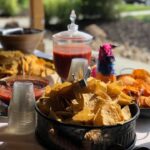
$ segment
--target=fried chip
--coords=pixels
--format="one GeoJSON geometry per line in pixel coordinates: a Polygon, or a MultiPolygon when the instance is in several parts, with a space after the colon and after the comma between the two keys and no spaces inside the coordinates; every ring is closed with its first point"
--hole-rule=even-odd
{"type": "Polygon", "coordinates": [[[45,77],[50,75],[54,73],[54,64],[50,62],[46,61],[35,56],[30,54],[31,55],[23,54],[22,52],[18,51],[0,51],[0,60],[1,58],[0,65],[0,77],[12,75],[20,75],[20,74],[36,76],[45,77]]]}
{"type": "Polygon", "coordinates": [[[119,77],[119,80],[121,80],[124,86],[125,85],[131,85],[136,84],[136,80],[130,75],[123,75],[119,77]]]}
{"type": "Polygon", "coordinates": [[[117,100],[118,98],[118,103],[122,106],[131,104],[132,103],[134,99],[130,96],[129,96],[123,92],[122,92],[118,95],[117,100]]]}
{"type": "Polygon", "coordinates": [[[45,96],[48,96],[48,99],[44,101],[40,107],[41,108],[43,104],[47,105],[41,109],[47,113],[49,107],[51,112],[52,117],[54,117],[52,112],[54,112],[57,117],[63,122],[67,123],[87,125],[100,125],[98,126],[106,125],[110,125],[121,124],[125,121],[131,117],[127,116],[123,116],[125,115],[123,113],[127,112],[129,116],[129,111],[126,107],[121,110],[121,106],[124,106],[128,104],[131,104],[133,99],[129,96],[123,92],[122,83],[122,82],[118,81],[120,82],[108,83],[106,84],[91,77],[89,81],[88,79],[88,85],[86,91],[85,89],[77,88],[78,83],[76,82],[72,82],[74,83],[68,82],[58,83],[56,84],[52,87],[46,87],[45,96]],[[115,95],[115,99],[111,98],[115,95]],[[111,92],[111,96],[109,95],[111,92]]]}
{"type": "Polygon", "coordinates": [[[94,112],[93,114],[89,108],[84,108],[84,109],[80,111],[72,117],[72,120],[78,122],[82,122],[87,123],[92,122],[92,121],[94,117],[94,112]]]}
{"type": "MultiPolygon", "coordinates": [[[[118,79],[121,80],[122,80],[124,84],[124,86],[123,91],[130,96],[134,97],[134,98],[140,107],[150,107],[149,103],[150,91],[150,73],[147,71],[143,69],[136,69],[134,70],[133,70],[132,74],[128,76],[126,76],[126,75],[121,78],[118,79]]],[[[125,104],[126,101],[125,101],[124,99],[120,98],[121,99],[121,103],[125,104]]],[[[129,98],[126,99],[127,100],[129,98]]]]}
{"type": "Polygon", "coordinates": [[[150,106],[150,97],[146,97],[145,102],[145,103],[149,108],[150,106]]]}
{"type": "Polygon", "coordinates": [[[138,105],[141,107],[150,107],[150,97],[142,96],[140,96],[138,100],[138,105]]]}
{"type": "Polygon", "coordinates": [[[141,79],[145,80],[145,77],[146,79],[149,75],[150,77],[150,73],[144,69],[137,69],[133,70],[132,76],[136,79],[139,78],[137,79],[141,79]]]}
{"type": "Polygon", "coordinates": [[[132,116],[131,117],[131,113],[128,105],[126,106],[124,106],[121,110],[125,121],[129,120],[132,116]]]}
{"type": "Polygon", "coordinates": [[[51,85],[50,87],[49,85],[45,87],[45,93],[44,93],[47,98],[50,94],[52,87],[51,89],[51,85]]]}
{"type": "Polygon", "coordinates": [[[139,94],[139,87],[138,86],[134,86],[128,85],[124,87],[123,91],[129,95],[138,96],[139,94]]]}
{"type": "Polygon", "coordinates": [[[139,90],[143,91],[143,95],[146,96],[150,96],[150,83],[149,85],[146,81],[139,79],[137,79],[137,81],[139,85],[138,88],[139,86],[139,90]]]}
{"type": "Polygon", "coordinates": [[[91,78],[88,79],[88,88],[90,92],[92,92],[97,93],[95,92],[99,93],[96,91],[100,91],[107,92],[107,85],[103,82],[102,82],[99,80],[97,80],[91,77],[91,78]]]}
{"type": "Polygon", "coordinates": [[[110,96],[110,97],[114,98],[118,96],[121,92],[123,88],[122,82],[120,81],[115,81],[117,82],[113,82],[109,84],[108,84],[107,88],[107,92],[110,96]]]}
{"type": "Polygon", "coordinates": [[[76,99],[73,99],[71,102],[71,110],[75,113],[76,113],[82,109],[80,105],[76,99]]]}
{"type": "Polygon", "coordinates": [[[89,108],[92,112],[96,113],[100,106],[101,105],[110,101],[110,100],[105,99],[100,96],[98,96],[94,94],[83,94],[84,100],[84,108],[89,108]]]}
{"type": "Polygon", "coordinates": [[[118,104],[114,103],[107,103],[103,105],[102,105],[97,112],[94,118],[94,125],[100,125],[98,126],[109,125],[114,125],[119,123],[123,121],[123,116],[121,111],[121,107],[118,104]]]}

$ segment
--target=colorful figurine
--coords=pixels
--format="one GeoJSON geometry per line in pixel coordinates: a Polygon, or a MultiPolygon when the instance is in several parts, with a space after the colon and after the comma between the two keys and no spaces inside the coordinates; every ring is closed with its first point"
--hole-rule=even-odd
{"type": "Polygon", "coordinates": [[[98,62],[97,66],[94,69],[93,67],[92,73],[93,77],[94,77],[101,80],[105,82],[113,81],[117,79],[116,78],[114,68],[114,63],[115,59],[113,54],[112,49],[116,47],[116,46],[107,43],[100,47],[99,51],[98,62]]]}

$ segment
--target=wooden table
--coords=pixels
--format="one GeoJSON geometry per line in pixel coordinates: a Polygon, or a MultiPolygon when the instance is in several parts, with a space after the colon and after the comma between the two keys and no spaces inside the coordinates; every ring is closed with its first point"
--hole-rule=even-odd
{"type": "MultiPolygon", "coordinates": [[[[34,133],[27,135],[13,135],[8,132],[7,124],[8,118],[4,117],[0,117],[0,150],[19,150],[17,149],[26,150],[45,150],[45,148],[40,145],[37,141],[34,133]]],[[[140,117],[137,121],[136,132],[137,138],[136,142],[136,146],[141,146],[145,147],[150,148],[150,118],[145,119],[147,118],[141,119],[140,117]]]]}
{"type": "MultiPolygon", "coordinates": [[[[21,136],[13,135],[7,132],[7,125],[8,118],[6,117],[0,117],[0,150],[15,150],[19,149],[24,150],[35,150],[33,149],[40,150],[44,150],[44,149],[41,145],[40,146],[36,140],[34,133],[33,133],[29,135],[23,135],[21,136]]],[[[137,120],[136,135],[137,135],[136,146],[144,146],[150,148],[150,118],[140,118],[137,120]]],[[[125,68],[129,66],[132,68],[142,68],[150,70],[150,66],[143,63],[138,62],[130,60],[124,58],[116,57],[116,65],[117,73],[119,73],[122,68],[125,68]]],[[[55,79],[55,76],[54,77],[55,79]]]]}

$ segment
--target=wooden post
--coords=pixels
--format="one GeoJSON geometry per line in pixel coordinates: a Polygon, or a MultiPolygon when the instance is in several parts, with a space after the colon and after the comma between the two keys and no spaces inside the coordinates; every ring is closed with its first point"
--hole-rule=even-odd
{"type": "MultiPolygon", "coordinates": [[[[44,15],[44,9],[43,0],[30,0],[30,24],[31,28],[34,28],[44,30],[45,26],[44,21],[45,16],[44,15]]],[[[44,51],[44,45],[43,40],[42,40],[40,45],[39,45],[38,49],[44,51]]]]}

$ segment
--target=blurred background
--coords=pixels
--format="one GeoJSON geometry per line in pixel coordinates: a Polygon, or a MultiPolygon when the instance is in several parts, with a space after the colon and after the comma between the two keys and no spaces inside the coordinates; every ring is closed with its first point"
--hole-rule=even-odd
{"type": "MultiPolygon", "coordinates": [[[[116,55],[143,62],[150,63],[150,4],[150,0],[41,0],[43,6],[44,16],[42,21],[46,30],[45,34],[44,43],[44,49],[46,53],[50,53],[52,49],[52,35],[63,30],[67,30],[67,24],[70,24],[69,16],[72,9],[76,10],[77,17],[76,24],[78,24],[80,30],[87,32],[93,35],[94,39],[92,45],[93,50],[97,50],[102,43],[109,42],[116,44],[118,47],[115,51],[116,55]]],[[[31,5],[31,0],[0,0],[0,28],[14,27],[18,26],[25,27],[30,27],[30,23],[33,21],[30,15],[32,10],[31,5]]],[[[34,10],[37,16],[40,15],[40,11],[38,9],[34,10]]]]}

